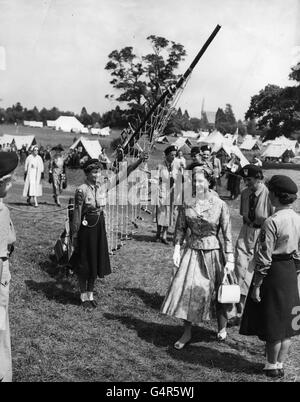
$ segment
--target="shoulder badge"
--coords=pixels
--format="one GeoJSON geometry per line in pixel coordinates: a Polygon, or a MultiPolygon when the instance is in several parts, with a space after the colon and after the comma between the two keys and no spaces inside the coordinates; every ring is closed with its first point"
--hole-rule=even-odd
{"type": "Polygon", "coordinates": [[[243,173],[246,178],[248,175],[248,169],[243,169],[243,173]]]}

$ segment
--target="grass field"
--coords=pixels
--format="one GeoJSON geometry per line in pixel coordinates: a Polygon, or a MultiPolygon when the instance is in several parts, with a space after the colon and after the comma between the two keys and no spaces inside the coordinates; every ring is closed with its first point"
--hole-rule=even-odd
{"type": "MultiPolygon", "coordinates": [[[[172,247],[154,243],[155,227],[152,216],[144,214],[132,241],[128,241],[111,259],[113,274],[97,282],[96,291],[99,307],[92,312],[83,311],[78,304],[78,291],[75,277],[68,277],[52,263],[49,257],[54,244],[62,230],[65,218],[65,211],[58,211],[53,202],[50,187],[47,183],[38,209],[27,206],[22,196],[22,168],[19,167],[15,183],[5,202],[10,206],[17,234],[16,248],[11,261],[12,280],[11,285],[10,310],[14,382],[133,381],[156,381],[261,382],[267,379],[260,372],[264,362],[263,344],[254,337],[239,336],[237,327],[230,328],[228,342],[221,344],[215,341],[216,321],[195,328],[192,343],[180,352],[171,347],[181,334],[182,329],[180,321],[160,314],[159,310],[170,279],[172,268],[172,247]]],[[[285,379],[276,381],[300,381],[300,339],[295,337],[287,364],[285,379]]],[[[239,216],[239,200],[227,201],[232,215],[233,237],[237,238],[241,223],[239,216]]],[[[62,203],[65,207],[69,197],[73,194],[74,186],[82,180],[82,171],[73,172],[69,171],[68,176],[71,185],[63,195],[62,203]]],[[[58,141],[65,145],[68,138],[72,144],[72,135],[61,134],[58,141]]],[[[299,173],[292,171],[279,171],[290,175],[300,185],[299,173]]],[[[41,132],[39,141],[50,141],[46,132],[41,132]]],[[[278,172],[267,170],[267,177],[278,172]]],[[[294,208],[300,212],[299,201],[294,208]]],[[[223,196],[227,194],[223,188],[223,196]]]]}

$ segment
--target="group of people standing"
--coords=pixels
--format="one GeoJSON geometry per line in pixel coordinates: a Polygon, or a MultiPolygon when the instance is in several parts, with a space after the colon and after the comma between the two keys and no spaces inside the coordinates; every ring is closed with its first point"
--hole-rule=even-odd
{"type": "MultiPolygon", "coordinates": [[[[42,181],[44,178],[44,162],[42,158],[39,154],[39,146],[34,146],[31,154],[28,155],[25,161],[24,171],[24,180],[23,197],[27,197],[27,204],[31,206],[31,198],[33,198],[35,207],[38,207],[38,197],[41,197],[43,193],[42,181]]],[[[59,198],[63,188],[66,186],[66,159],[62,154],[64,148],[60,145],[51,148],[52,154],[49,161],[49,183],[52,184],[53,196],[55,202],[57,206],[61,206],[59,198]]]]}
{"type": "MultiPolygon", "coordinates": [[[[188,167],[192,174],[190,185],[192,191],[184,196],[182,205],[178,207],[174,239],[174,250],[173,254],[174,270],[162,307],[161,312],[184,320],[184,333],[173,346],[177,349],[183,349],[192,339],[192,326],[200,324],[216,316],[218,326],[217,341],[227,340],[227,322],[237,316],[240,320],[240,335],[256,335],[266,343],[266,363],[263,373],[275,378],[284,376],[284,364],[289,348],[292,336],[300,334],[300,326],[294,314],[300,305],[297,275],[300,271],[300,217],[291,207],[297,197],[298,187],[289,177],[280,175],[273,176],[266,186],[263,182],[262,168],[251,164],[243,167],[239,173],[246,183],[246,189],[242,191],[240,212],[243,222],[235,249],[232,242],[231,219],[228,207],[214,189],[218,175],[217,165],[209,158],[210,149],[196,147],[192,151],[192,164],[188,167]],[[237,277],[243,297],[238,305],[220,303],[215,296],[225,276],[237,277]],[[222,231],[223,241],[219,238],[222,231]]],[[[102,174],[105,166],[97,159],[88,160],[83,166],[86,177],[85,183],[76,189],[74,210],[71,226],[73,253],[71,261],[78,277],[80,292],[80,304],[86,309],[97,308],[97,302],[94,297],[95,280],[111,273],[105,226],[105,200],[107,191],[117,185],[149,157],[143,152],[136,162],[128,166],[126,171],[119,176],[103,185],[102,174]]],[[[0,152],[0,381],[11,381],[11,358],[8,317],[9,267],[9,257],[12,253],[15,236],[8,209],[2,201],[10,187],[12,174],[19,161],[15,153],[0,152]]],[[[172,146],[165,149],[165,162],[160,166],[158,184],[163,178],[170,181],[170,192],[174,187],[176,179],[173,166],[177,150],[172,146]]],[[[165,241],[173,206],[157,203],[157,239],[165,241]]],[[[37,184],[36,173],[43,173],[35,151],[27,163],[28,191],[26,195],[30,196],[31,181],[37,184]]],[[[51,165],[52,181],[59,192],[55,169],[63,169],[63,161],[59,160],[61,149],[56,149],[54,161],[51,165]]],[[[158,192],[159,200],[169,194],[158,192]]],[[[185,168],[180,161],[178,169],[185,168]]]]}
{"type": "Polygon", "coordinates": [[[300,217],[291,207],[297,196],[297,186],[288,176],[276,175],[271,178],[266,186],[263,182],[263,173],[261,167],[251,164],[245,166],[237,172],[245,183],[246,187],[241,194],[240,211],[243,221],[235,248],[232,243],[230,214],[227,205],[213,189],[214,183],[214,174],[212,166],[204,165],[195,155],[189,168],[192,172],[192,197],[184,199],[183,205],[179,207],[174,236],[174,251],[173,255],[174,269],[170,285],[161,308],[161,312],[184,320],[184,333],[173,346],[180,350],[192,340],[192,325],[198,325],[216,316],[218,324],[217,341],[225,341],[227,337],[227,324],[229,320],[240,326],[240,335],[256,335],[266,343],[266,361],[264,372],[268,377],[284,377],[283,365],[291,342],[291,337],[300,334],[300,317],[295,316],[300,309],[300,302],[297,276],[300,272],[300,217]],[[228,275],[239,284],[241,292],[240,302],[235,304],[221,304],[217,298],[218,289],[228,275]],[[223,242],[219,237],[221,231],[223,235],[223,242]]]}

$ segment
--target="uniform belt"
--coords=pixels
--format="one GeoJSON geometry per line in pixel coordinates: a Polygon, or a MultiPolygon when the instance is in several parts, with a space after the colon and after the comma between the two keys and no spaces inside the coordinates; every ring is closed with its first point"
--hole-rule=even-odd
{"type": "Polygon", "coordinates": [[[8,260],[8,257],[0,257],[0,259],[4,262],[8,260]]]}
{"type": "Polygon", "coordinates": [[[103,210],[93,210],[95,211],[90,211],[86,212],[85,216],[86,214],[86,216],[91,215],[96,215],[98,216],[103,214],[103,210]]]}
{"type": "Polygon", "coordinates": [[[272,260],[275,261],[283,261],[292,260],[293,258],[293,253],[289,253],[291,254],[273,254],[272,256],[272,260]]]}

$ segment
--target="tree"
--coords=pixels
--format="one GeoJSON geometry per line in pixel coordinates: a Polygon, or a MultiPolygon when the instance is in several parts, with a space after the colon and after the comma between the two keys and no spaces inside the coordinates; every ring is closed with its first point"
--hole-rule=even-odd
{"type": "Polygon", "coordinates": [[[120,50],[115,50],[109,54],[109,61],[104,69],[109,71],[112,77],[111,84],[120,93],[116,99],[114,95],[106,95],[106,98],[113,99],[127,104],[134,116],[142,115],[145,111],[145,106],[153,104],[166,89],[169,86],[175,83],[179,77],[175,72],[186,53],[182,45],[158,36],[152,35],[146,38],[152,45],[153,52],[139,58],[134,53],[132,47],[128,46],[120,50]]]}
{"type": "Polygon", "coordinates": [[[288,87],[282,88],[278,86],[269,84],[256,95],[251,98],[250,106],[245,115],[246,119],[256,119],[256,129],[263,130],[266,134],[266,138],[271,139],[281,135],[289,136],[295,130],[300,128],[300,122],[295,117],[295,111],[299,110],[299,98],[300,100],[299,86],[295,87],[288,87]]]}
{"type": "Polygon", "coordinates": [[[81,123],[85,126],[88,126],[93,124],[93,120],[91,116],[88,113],[86,108],[84,107],[83,107],[80,114],[79,119],[81,123]]]}
{"type": "Polygon", "coordinates": [[[215,126],[217,130],[225,134],[224,126],[226,123],[226,116],[222,108],[218,108],[216,113],[215,122],[215,126]]]}

